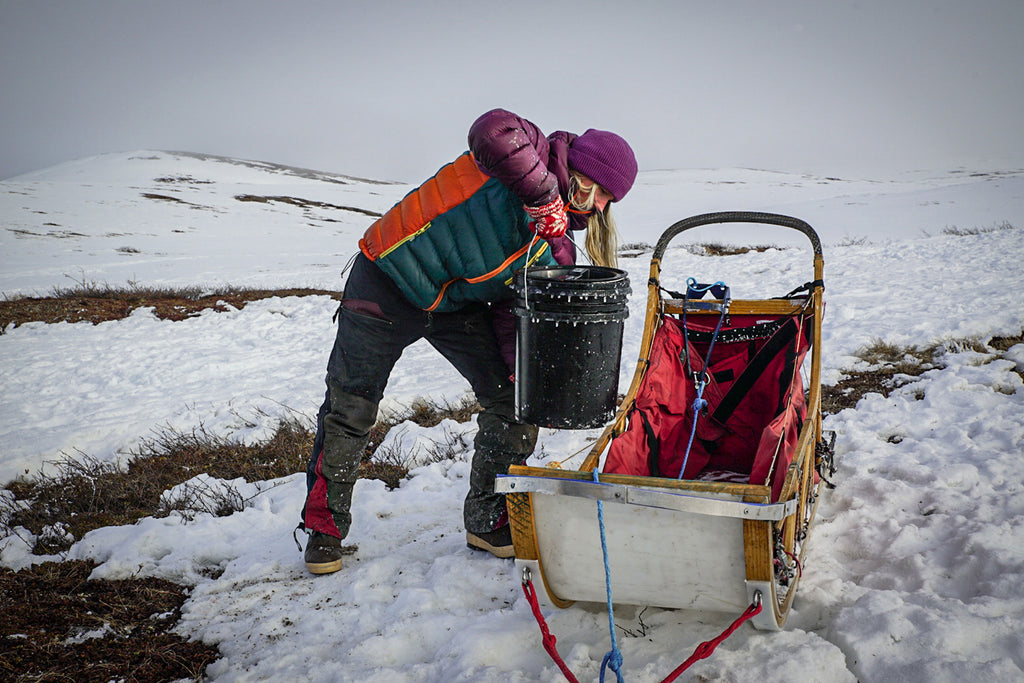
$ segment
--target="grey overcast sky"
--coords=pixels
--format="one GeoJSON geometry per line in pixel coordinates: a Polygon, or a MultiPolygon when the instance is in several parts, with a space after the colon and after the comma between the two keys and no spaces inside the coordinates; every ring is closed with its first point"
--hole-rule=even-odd
{"type": "Polygon", "coordinates": [[[464,149],[467,126],[482,112],[500,105],[531,119],[547,131],[599,128],[617,131],[635,147],[641,169],[743,167],[849,175],[970,167],[1023,168],[1024,156],[1024,0],[522,0],[290,1],[248,0],[0,0],[0,179],[95,154],[143,149],[181,150],[256,159],[381,179],[417,182],[464,149]]]}

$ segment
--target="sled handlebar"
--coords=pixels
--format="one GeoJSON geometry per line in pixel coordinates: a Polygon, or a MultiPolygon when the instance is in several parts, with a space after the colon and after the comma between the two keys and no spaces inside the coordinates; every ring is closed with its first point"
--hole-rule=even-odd
{"type": "Polygon", "coordinates": [[[679,221],[668,228],[661,236],[654,250],[652,258],[660,261],[670,241],[684,231],[711,224],[732,223],[755,223],[775,225],[794,229],[800,231],[810,240],[815,256],[820,257],[822,252],[820,239],[814,229],[807,223],[799,219],[785,215],[759,212],[733,211],[709,213],[693,216],[679,221]]]}

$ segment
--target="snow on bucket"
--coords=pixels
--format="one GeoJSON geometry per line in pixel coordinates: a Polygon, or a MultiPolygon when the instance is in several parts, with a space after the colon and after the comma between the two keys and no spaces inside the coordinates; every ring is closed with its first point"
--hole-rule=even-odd
{"type": "Polygon", "coordinates": [[[628,276],[623,270],[599,266],[547,266],[518,271],[514,285],[516,293],[514,311],[516,318],[515,398],[516,418],[523,422],[549,428],[582,429],[602,426],[614,416],[616,404],[624,322],[628,315],[627,298],[630,292],[628,276]]]}

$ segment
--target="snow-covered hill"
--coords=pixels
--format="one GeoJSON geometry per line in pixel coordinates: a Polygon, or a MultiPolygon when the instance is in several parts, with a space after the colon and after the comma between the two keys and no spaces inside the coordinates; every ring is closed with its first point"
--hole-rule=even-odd
{"type": "MultiPolygon", "coordinates": [[[[140,151],[102,155],[63,164],[0,182],[0,265],[0,294],[44,294],[54,286],[69,287],[80,281],[166,285],[220,284],[338,288],[341,266],[354,251],[356,239],[378,214],[391,206],[412,187],[265,163],[188,153],[140,151]]],[[[623,243],[654,242],[665,228],[685,216],[720,210],[763,210],[795,215],[813,224],[826,244],[937,235],[947,228],[986,228],[1008,221],[1020,227],[1024,213],[1024,171],[991,173],[963,170],[937,174],[923,172],[882,180],[839,179],[747,169],[643,171],[627,201],[616,207],[623,243]]],[[[716,230],[699,238],[745,244],[802,245],[802,237],[757,228],[716,230]]]]}
{"type": "MultiPolygon", "coordinates": [[[[772,634],[743,629],[690,672],[700,680],[1016,681],[1024,677],[1023,637],[1024,521],[1024,344],[1004,352],[947,354],[945,364],[884,398],[876,393],[827,420],[838,433],[839,485],[822,502],[799,595],[785,632],[772,634]]],[[[209,670],[212,680],[403,681],[559,681],[508,563],[465,550],[460,519],[470,452],[462,460],[420,467],[394,492],[375,481],[359,482],[351,541],[360,547],[338,575],[308,577],[291,537],[305,489],[298,472],[230,518],[165,519],[94,531],[74,546],[70,556],[97,560],[99,577],[155,575],[195,584],[180,628],[218,646],[225,657],[209,670]]],[[[362,231],[410,187],[267,164],[192,154],[148,151],[95,157],[0,182],[0,292],[39,294],[78,283],[342,287],[341,271],[362,231]]],[[[617,214],[623,242],[653,242],[670,223],[692,214],[731,209],[782,212],[810,221],[826,244],[825,380],[834,383],[856,362],[855,351],[876,338],[905,345],[1019,334],[1024,326],[1024,174],[963,171],[865,180],[822,178],[754,170],[645,171],[617,214]]],[[[335,303],[327,297],[266,299],[235,310],[169,323],[141,310],[124,320],[100,324],[28,324],[0,334],[0,481],[33,471],[63,452],[116,461],[156,428],[193,429],[259,439],[287,412],[312,415],[320,400],[335,303]]],[[[733,232],[701,231],[694,240],[778,245],[768,252],[711,258],[672,248],[664,262],[665,285],[679,288],[688,276],[725,280],[738,296],[778,296],[809,279],[812,261],[803,237],[758,226],[733,232]]],[[[658,682],[699,643],[732,621],[729,615],[625,609],[617,623],[635,632],[642,617],[647,635],[620,638],[627,681],[658,682]]],[[[608,645],[607,623],[600,611],[577,607],[547,615],[560,649],[581,680],[594,680],[608,645]]],[[[399,361],[385,401],[407,403],[417,396],[458,398],[466,383],[425,345],[416,345],[399,361]]],[[[642,329],[647,259],[643,255],[621,262],[634,284],[623,355],[622,384],[631,376],[642,329]]],[[[561,459],[580,448],[593,433],[543,430],[537,457],[561,459]]],[[[33,561],[19,538],[0,539],[0,560],[9,567],[33,561]]],[[[440,437],[439,429],[476,430],[471,424],[407,430],[404,438],[440,437]]]]}

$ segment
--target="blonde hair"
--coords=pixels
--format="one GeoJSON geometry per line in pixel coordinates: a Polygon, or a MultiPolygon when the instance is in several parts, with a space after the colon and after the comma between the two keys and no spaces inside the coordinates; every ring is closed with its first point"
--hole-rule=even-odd
{"type": "Polygon", "coordinates": [[[609,267],[617,267],[618,238],[615,223],[610,211],[611,201],[606,205],[604,211],[595,210],[595,197],[599,185],[592,181],[585,181],[576,173],[571,173],[569,190],[570,206],[574,209],[591,212],[588,216],[585,244],[587,254],[595,265],[609,267]]]}

